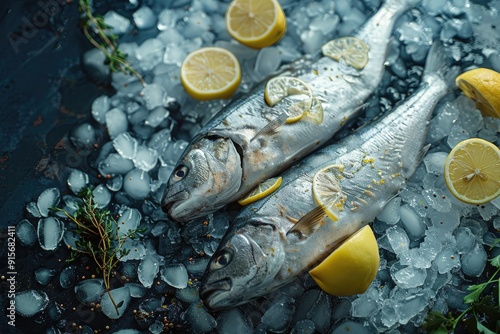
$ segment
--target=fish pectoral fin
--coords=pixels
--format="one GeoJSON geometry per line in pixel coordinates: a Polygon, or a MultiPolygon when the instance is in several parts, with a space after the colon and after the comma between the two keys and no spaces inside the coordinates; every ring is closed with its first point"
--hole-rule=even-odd
{"type": "Polygon", "coordinates": [[[287,233],[287,235],[291,233],[297,233],[302,236],[306,237],[312,233],[318,227],[323,223],[322,220],[326,215],[325,210],[323,206],[318,206],[306,214],[301,218],[299,220],[287,233]]]}
{"type": "Polygon", "coordinates": [[[285,123],[288,116],[285,112],[276,118],[271,121],[264,127],[258,132],[255,135],[250,141],[252,141],[257,138],[264,135],[269,134],[275,134],[284,123],[285,123]]]}

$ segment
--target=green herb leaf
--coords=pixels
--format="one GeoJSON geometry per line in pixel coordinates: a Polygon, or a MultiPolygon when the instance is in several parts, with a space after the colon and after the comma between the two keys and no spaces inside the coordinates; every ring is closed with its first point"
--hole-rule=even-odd
{"type": "Polygon", "coordinates": [[[497,268],[500,268],[500,255],[499,255],[494,258],[490,260],[491,265],[497,268]]]}

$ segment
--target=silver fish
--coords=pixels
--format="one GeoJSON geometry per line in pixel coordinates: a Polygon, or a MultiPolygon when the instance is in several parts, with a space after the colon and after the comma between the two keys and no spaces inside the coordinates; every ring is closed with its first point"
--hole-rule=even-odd
{"type": "Polygon", "coordinates": [[[345,239],[374,219],[389,200],[405,187],[406,181],[411,177],[428,147],[425,143],[428,125],[433,109],[441,98],[447,94],[457,72],[455,68],[447,66],[442,44],[434,44],[428,56],[422,87],[387,115],[346,138],[342,141],[318,151],[284,173],[281,187],[271,195],[249,206],[238,215],[209,263],[202,281],[200,295],[206,306],[213,310],[239,305],[266,294],[288,283],[296,276],[312,268],[322,261],[345,239]],[[338,212],[338,221],[333,221],[316,202],[312,194],[313,177],[319,170],[334,164],[339,165],[339,174],[332,182],[332,188],[337,187],[338,195],[342,196],[343,210],[338,212]]]}
{"type": "Polygon", "coordinates": [[[314,94],[322,104],[324,111],[324,119],[320,125],[308,120],[301,120],[292,124],[284,124],[291,104],[291,98],[285,98],[272,108],[268,107],[263,99],[265,84],[260,85],[250,94],[232,102],[210,121],[206,125],[193,140],[182,155],[168,182],[162,201],[162,209],[175,221],[186,221],[209,214],[242,197],[264,180],[284,170],[292,164],[318,148],[334,135],[346,121],[353,117],[376,88],[383,75],[388,44],[396,18],[421,0],[386,0],[382,7],[366,23],[355,35],[369,46],[369,61],[365,68],[350,75],[344,74],[346,65],[323,56],[317,62],[302,66],[296,65],[299,69],[284,73],[281,75],[294,76],[309,84],[314,94]]]}

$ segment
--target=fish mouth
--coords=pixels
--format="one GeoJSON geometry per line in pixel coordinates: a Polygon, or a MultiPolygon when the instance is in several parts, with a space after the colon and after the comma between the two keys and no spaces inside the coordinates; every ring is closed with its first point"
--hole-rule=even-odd
{"type": "Polygon", "coordinates": [[[223,304],[224,301],[220,295],[231,290],[232,283],[230,278],[226,278],[210,283],[206,283],[202,284],[200,291],[200,298],[203,302],[206,307],[211,310],[216,310],[221,309],[225,307],[223,304]]]}
{"type": "Polygon", "coordinates": [[[187,190],[184,189],[172,194],[166,192],[162,201],[162,210],[170,217],[168,218],[175,220],[176,216],[178,215],[173,215],[174,210],[182,203],[179,201],[183,201],[189,198],[189,194],[187,190]]]}

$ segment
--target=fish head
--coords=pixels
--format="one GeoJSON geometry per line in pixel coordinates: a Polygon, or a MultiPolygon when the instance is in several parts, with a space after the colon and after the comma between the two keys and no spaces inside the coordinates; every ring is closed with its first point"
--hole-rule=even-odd
{"type": "Polygon", "coordinates": [[[206,137],[191,145],[181,158],[170,177],[162,199],[162,209],[172,219],[180,222],[204,216],[217,210],[231,201],[231,197],[240,189],[242,175],[241,158],[234,144],[230,139],[206,137]]]}
{"type": "Polygon", "coordinates": [[[260,296],[267,294],[271,289],[270,287],[278,272],[282,266],[285,258],[284,248],[281,234],[275,225],[258,222],[251,222],[243,227],[227,234],[212,257],[203,277],[200,290],[200,297],[207,308],[211,310],[218,310],[246,303],[260,296]]]}

